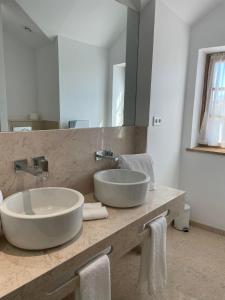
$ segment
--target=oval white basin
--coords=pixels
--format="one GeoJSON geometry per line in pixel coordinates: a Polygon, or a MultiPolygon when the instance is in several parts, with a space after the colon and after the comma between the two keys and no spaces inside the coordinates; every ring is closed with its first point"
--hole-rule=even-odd
{"type": "Polygon", "coordinates": [[[74,190],[63,188],[41,188],[37,189],[33,189],[14,194],[5,199],[0,207],[1,217],[4,234],[10,243],[20,248],[31,250],[37,250],[51,248],[62,244],[72,239],[77,235],[78,235],[82,227],[82,213],[84,198],[82,194],[74,190]]]}
{"type": "Polygon", "coordinates": [[[97,200],[109,206],[116,207],[126,208],[138,206],[143,204],[145,200],[147,192],[150,179],[146,174],[139,172],[123,169],[113,169],[97,172],[94,176],[94,193],[97,200]]]}

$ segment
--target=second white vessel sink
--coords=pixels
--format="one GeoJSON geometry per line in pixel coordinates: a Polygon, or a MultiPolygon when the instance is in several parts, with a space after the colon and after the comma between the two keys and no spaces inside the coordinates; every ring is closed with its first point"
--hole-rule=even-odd
{"type": "Polygon", "coordinates": [[[41,188],[37,189],[33,189],[14,194],[5,199],[0,207],[1,219],[5,236],[10,243],[20,248],[31,250],[37,250],[51,248],[63,244],[78,235],[82,227],[82,223],[83,219],[82,214],[84,199],[83,195],[77,191],[64,188],[41,188]]]}
{"type": "Polygon", "coordinates": [[[116,207],[126,208],[138,206],[143,204],[145,200],[150,180],[149,176],[143,173],[124,169],[114,169],[97,172],[94,176],[94,193],[97,200],[109,206],[116,207]]]}

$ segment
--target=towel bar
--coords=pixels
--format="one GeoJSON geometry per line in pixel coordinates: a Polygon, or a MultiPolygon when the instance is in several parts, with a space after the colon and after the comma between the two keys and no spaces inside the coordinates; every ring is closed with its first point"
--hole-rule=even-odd
{"type": "Polygon", "coordinates": [[[68,295],[68,294],[73,293],[78,287],[79,289],[80,282],[80,278],[78,273],[81,268],[82,268],[93,260],[97,258],[101,255],[105,254],[106,255],[110,255],[112,252],[114,247],[110,246],[109,247],[102,251],[97,254],[89,259],[86,263],[80,266],[75,272],[73,277],[72,277],[67,281],[55,289],[51,291],[46,293],[46,299],[50,299],[54,300],[57,299],[61,299],[68,295]]]}
{"type": "Polygon", "coordinates": [[[141,232],[142,232],[146,229],[149,224],[158,219],[161,217],[166,217],[167,220],[170,214],[170,212],[171,211],[167,210],[158,216],[152,219],[143,225],[140,231],[141,232]]]}

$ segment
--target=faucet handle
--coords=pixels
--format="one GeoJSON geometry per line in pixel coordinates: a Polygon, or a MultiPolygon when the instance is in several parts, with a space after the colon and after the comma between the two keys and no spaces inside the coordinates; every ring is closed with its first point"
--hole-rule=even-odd
{"type": "Polygon", "coordinates": [[[36,157],[32,159],[33,163],[33,166],[36,168],[40,168],[42,171],[47,173],[48,171],[48,159],[47,161],[46,157],[42,156],[38,157],[36,157]]]}
{"type": "Polygon", "coordinates": [[[114,154],[112,150],[108,149],[106,150],[104,150],[104,154],[107,156],[113,156],[114,154]]]}
{"type": "Polygon", "coordinates": [[[117,162],[118,160],[118,156],[115,156],[113,152],[110,150],[102,150],[95,152],[95,157],[96,161],[100,160],[107,159],[117,162]]]}
{"type": "Polygon", "coordinates": [[[42,169],[43,172],[48,173],[48,160],[44,159],[45,160],[41,160],[39,164],[41,169],[42,169]]]}

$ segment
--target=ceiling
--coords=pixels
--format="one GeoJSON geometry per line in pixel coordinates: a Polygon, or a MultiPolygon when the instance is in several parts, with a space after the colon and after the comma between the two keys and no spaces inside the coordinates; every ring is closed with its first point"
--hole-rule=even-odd
{"type": "MultiPolygon", "coordinates": [[[[0,3],[3,3],[3,18],[5,28],[19,38],[26,42],[33,47],[39,47],[50,39],[52,39],[58,35],[61,35],[68,38],[97,46],[105,47],[109,47],[122,31],[126,29],[127,15],[127,11],[126,6],[120,3],[129,5],[138,10],[152,0],[57,0],[0,0],[0,3]],[[29,26],[32,30],[32,34],[24,30],[24,26],[29,26]]],[[[185,22],[191,25],[195,23],[206,15],[219,4],[225,0],[162,0],[165,4],[181,18],[185,22]]]]}
{"type": "Polygon", "coordinates": [[[16,38],[22,41],[31,47],[35,48],[40,47],[47,43],[49,41],[48,39],[39,28],[24,12],[19,6],[13,1],[8,0],[8,1],[3,2],[2,7],[3,27],[4,31],[8,32],[16,38]],[[25,26],[33,31],[31,32],[25,29],[25,26]]]}
{"type": "Polygon", "coordinates": [[[30,17],[49,38],[53,38],[58,35],[61,35],[68,38],[101,47],[108,47],[118,36],[121,32],[125,30],[127,21],[127,8],[114,0],[44,0],[15,0],[30,17]]]}
{"type": "MultiPolygon", "coordinates": [[[[162,0],[168,7],[186,23],[190,25],[192,25],[205,16],[218,5],[223,2],[225,2],[225,0],[162,0]]],[[[116,0],[136,10],[139,10],[144,8],[146,4],[147,4],[153,0],[116,0]]],[[[156,0],[157,3],[158,0],[156,0]]]]}
{"type": "Polygon", "coordinates": [[[163,0],[164,3],[172,10],[185,22],[191,25],[192,25],[202,18],[218,5],[223,2],[225,1],[223,0],[163,0]]]}

